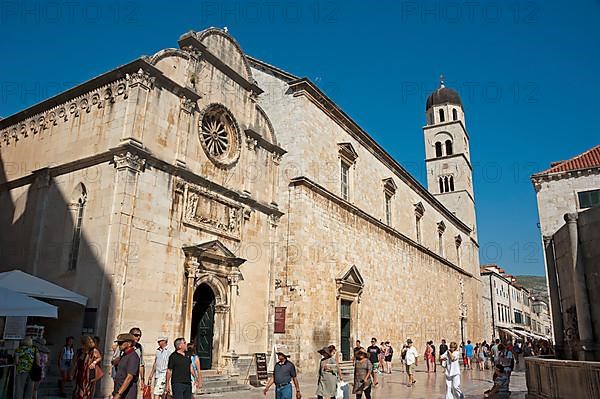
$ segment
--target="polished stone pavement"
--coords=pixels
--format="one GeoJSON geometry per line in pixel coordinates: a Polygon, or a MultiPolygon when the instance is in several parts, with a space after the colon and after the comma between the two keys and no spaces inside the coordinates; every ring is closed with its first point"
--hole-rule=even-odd
{"type": "MultiPolygon", "coordinates": [[[[415,374],[416,383],[414,387],[406,387],[406,374],[399,371],[384,375],[379,375],[380,383],[373,391],[372,399],[384,399],[407,398],[413,399],[444,398],[446,388],[444,375],[438,367],[437,373],[427,373],[421,364],[415,374]]],[[[463,370],[461,385],[466,399],[483,398],[483,392],[492,386],[492,370],[481,371],[475,370],[463,370]]],[[[524,365],[520,364],[513,373],[511,377],[511,399],[525,399],[526,387],[524,365]]],[[[265,398],[260,388],[254,388],[250,391],[234,393],[203,395],[196,397],[201,398],[248,399],[265,398]]],[[[304,399],[315,399],[316,382],[314,376],[302,375],[300,379],[301,389],[304,399]]],[[[275,397],[272,387],[266,398],[271,399],[275,397]]]]}

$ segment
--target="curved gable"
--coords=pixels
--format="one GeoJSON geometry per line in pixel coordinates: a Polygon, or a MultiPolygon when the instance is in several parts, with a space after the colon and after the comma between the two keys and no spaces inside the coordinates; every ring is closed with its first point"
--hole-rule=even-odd
{"type": "Polygon", "coordinates": [[[188,73],[188,63],[190,58],[189,54],[179,49],[171,48],[167,48],[158,52],[149,58],[149,63],[157,67],[163,74],[184,87],[186,87],[190,85],[188,73]]]}
{"type": "Polygon", "coordinates": [[[254,82],[248,61],[241,48],[237,42],[227,33],[217,28],[210,28],[196,34],[197,39],[205,45],[209,51],[235,71],[249,82],[254,82]]]}

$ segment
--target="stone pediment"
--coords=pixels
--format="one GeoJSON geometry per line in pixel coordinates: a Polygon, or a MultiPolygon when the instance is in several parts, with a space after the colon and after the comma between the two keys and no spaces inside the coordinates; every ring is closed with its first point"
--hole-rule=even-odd
{"type": "Polygon", "coordinates": [[[183,247],[183,250],[187,258],[195,257],[201,265],[206,268],[212,268],[208,265],[215,265],[229,267],[238,267],[247,260],[238,257],[222,243],[218,240],[213,240],[207,242],[192,246],[183,247]]]}
{"type": "Polygon", "coordinates": [[[384,187],[385,192],[391,195],[394,195],[397,189],[397,186],[392,177],[389,178],[386,178],[382,180],[384,187]]]}
{"type": "Polygon", "coordinates": [[[420,218],[424,215],[425,211],[425,209],[421,201],[416,204],[414,204],[415,215],[419,217],[420,218]]]}
{"type": "Polygon", "coordinates": [[[357,267],[354,265],[335,280],[338,287],[338,292],[351,295],[360,295],[364,287],[364,280],[362,276],[357,267]]]}
{"type": "Polygon", "coordinates": [[[350,164],[353,164],[358,157],[358,153],[355,150],[351,143],[338,143],[338,148],[339,154],[344,160],[350,164]]]}

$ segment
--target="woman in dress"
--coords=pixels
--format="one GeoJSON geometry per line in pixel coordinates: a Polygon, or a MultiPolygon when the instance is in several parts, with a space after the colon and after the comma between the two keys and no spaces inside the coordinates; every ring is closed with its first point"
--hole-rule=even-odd
{"type": "Polygon", "coordinates": [[[96,367],[101,361],[101,356],[92,337],[87,335],[81,337],[82,348],[78,349],[74,361],[74,368],[73,372],[75,384],[72,399],[93,399],[96,382],[95,371],[96,367]]]}
{"type": "Polygon", "coordinates": [[[194,371],[191,376],[192,392],[194,394],[199,394],[201,390],[202,386],[202,380],[201,367],[198,354],[197,355],[194,344],[189,343],[187,347],[187,352],[191,362],[192,368],[194,371]],[[199,376],[198,377],[198,382],[196,383],[195,375],[199,376]]]}
{"type": "Polygon", "coordinates": [[[41,377],[40,381],[34,382],[34,388],[33,399],[37,399],[38,395],[39,387],[40,383],[45,382],[47,372],[49,357],[49,350],[46,346],[46,341],[44,338],[40,338],[34,341],[34,345],[37,349],[39,354],[39,365],[41,369],[41,377]]]}
{"type": "Polygon", "coordinates": [[[357,359],[354,364],[354,375],[353,394],[355,394],[357,399],[361,399],[364,392],[366,399],[371,399],[371,393],[372,379],[371,379],[373,368],[372,364],[368,358],[368,353],[362,348],[357,353],[357,359]]]}
{"type": "Polygon", "coordinates": [[[335,357],[335,348],[333,351],[328,347],[324,347],[317,352],[322,356],[319,365],[319,373],[317,390],[316,394],[318,399],[335,399],[337,390],[338,372],[338,366],[335,357]]]}
{"type": "Polygon", "coordinates": [[[426,348],[424,356],[424,359],[426,363],[427,367],[427,373],[433,372],[434,368],[434,364],[433,351],[432,346],[431,348],[432,341],[428,341],[426,344],[426,348]]]}

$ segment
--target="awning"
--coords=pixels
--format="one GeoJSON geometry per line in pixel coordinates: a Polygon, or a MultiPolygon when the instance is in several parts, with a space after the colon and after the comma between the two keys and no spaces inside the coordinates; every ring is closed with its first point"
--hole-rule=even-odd
{"type": "Polygon", "coordinates": [[[0,273],[0,287],[24,294],[28,296],[49,299],[63,300],[77,303],[84,306],[87,304],[87,297],[81,295],[45,280],[18,270],[13,270],[8,272],[0,273]]]}
{"type": "Polygon", "coordinates": [[[58,317],[57,307],[35,299],[23,294],[4,288],[0,287],[0,316],[32,316],[56,318],[58,317]]]}
{"type": "Polygon", "coordinates": [[[503,328],[499,327],[499,330],[503,331],[515,338],[520,338],[519,336],[515,334],[512,330],[505,328],[503,328]]]}
{"type": "Polygon", "coordinates": [[[528,332],[523,330],[515,329],[514,332],[526,338],[531,337],[535,336],[534,335],[528,332]]]}

